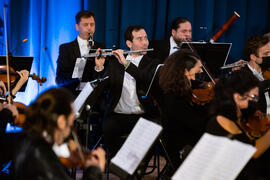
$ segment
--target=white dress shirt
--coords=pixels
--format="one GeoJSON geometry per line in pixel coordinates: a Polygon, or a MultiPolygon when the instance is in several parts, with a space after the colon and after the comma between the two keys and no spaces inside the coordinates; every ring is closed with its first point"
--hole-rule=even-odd
{"type": "Polygon", "coordinates": [[[81,55],[82,56],[88,55],[88,54],[90,50],[90,48],[88,40],[85,40],[83,39],[79,36],[77,36],[77,40],[78,42],[81,55]]]}
{"type": "MultiPolygon", "coordinates": [[[[125,71],[123,83],[122,91],[120,99],[117,105],[114,110],[114,112],[118,113],[127,114],[140,114],[144,113],[144,111],[138,99],[137,93],[136,90],[136,81],[130,74],[125,71]]],[[[143,56],[144,55],[138,56],[135,58],[129,55],[126,58],[126,59],[131,61],[131,63],[132,63],[138,67],[139,64],[143,56]]]]}
{"type": "Polygon", "coordinates": [[[170,55],[177,51],[179,48],[174,40],[172,36],[170,38],[170,51],[169,55],[170,55]]]}
{"type": "MultiPolygon", "coordinates": [[[[257,69],[253,69],[249,64],[247,64],[248,68],[252,71],[253,75],[257,77],[260,81],[264,81],[263,75],[262,72],[260,73],[255,70],[257,69]]],[[[267,92],[264,93],[265,97],[267,106],[266,113],[268,116],[270,113],[270,100],[269,93],[267,92]]]]}

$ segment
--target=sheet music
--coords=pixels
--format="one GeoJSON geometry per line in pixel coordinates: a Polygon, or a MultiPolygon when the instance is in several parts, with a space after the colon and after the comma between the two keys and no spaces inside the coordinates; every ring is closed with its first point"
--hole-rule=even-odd
{"type": "Polygon", "coordinates": [[[86,59],[84,58],[77,58],[76,61],[72,76],[72,78],[82,78],[82,77],[86,63],[86,59]]]}
{"type": "Polygon", "coordinates": [[[74,102],[74,109],[75,113],[78,113],[81,108],[85,102],[86,100],[93,90],[92,86],[91,85],[89,81],[84,87],[81,92],[77,97],[74,102]]]}
{"type": "Polygon", "coordinates": [[[112,158],[111,162],[113,163],[131,175],[133,174],[140,163],[146,154],[153,143],[160,133],[162,129],[163,128],[159,125],[154,123],[143,118],[140,118],[139,120],[132,131],[123,145],[116,155],[116,156],[112,158]]]}
{"type": "Polygon", "coordinates": [[[199,141],[183,163],[178,169],[172,178],[174,180],[178,179],[193,180],[198,180],[196,179],[205,180],[210,180],[214,179],[217,180],[228,180],[235,179],[240,172],[252,156],[256,150],[252,145],[246,144],[236,140],[231,140],[225,137],[216,136],[205,133],[199,141]]]}

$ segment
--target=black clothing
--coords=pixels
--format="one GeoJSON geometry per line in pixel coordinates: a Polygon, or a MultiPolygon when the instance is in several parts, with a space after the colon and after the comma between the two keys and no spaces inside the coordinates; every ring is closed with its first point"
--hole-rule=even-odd
{"type": "MultiPolygon", "coordinates": [[[[56,79],[56,83],[60,86],[66,87],[68,89],[76,96],[79,93],[75,91],[80,82],[81,81],[77,78],[72,78],[73,71],[75,66],[76,59],[81,57],[79,45],[77,39],[75,39],[75,40],[69,43],[64,44],[60,45],[59,50],[59,54],[57,62],[56,79]]],[[[93,80],[97,78],[99,73],[94,70],[95,65],[95,61],[94,58],[88,58],[87,62],[85,66],[82,78],[82,82],[85,82],[93,80]]],[[[105,45],[97,42],[95,40],[94,44],[93,49],[101,48],[105,48],[105,45]]]]}
{"type": "MultiPolygon", "coordinates": [[[[267,92],[268,92],[270,98],[270,79],[268,80],[260,81],[259,94],[258,108],[261,112],[266,113],[267,109],[267,107],[266,98],[264,93],[267,92]]],[[[245,66],[247,67],[243,67],[245,70],[250,71],[252,71],[248,68],[250,67],[245,66]]]]}
{"type": "MultiPolygon", "coordinates": [[[[11,174],[14,179],[50,179],[55,180],[72,179],[68,174],[66,168],[62,165],[60,161],[52,149],[52,146],[46,142],[43,138],[36,138],[28,136],[23,134],[19,142],[18,143],[18,147],[15,154],[12,165],[11,174]]],[[[88,167],[84,173],[83,179],[102,179],[101,171],[97,166],[88,167]]]]}
{"type": "Polygon", "coordinates": [[[206,127],[207,121],[207,115],[206,106],[201,106],[194,104],[190,102],[184,97],[176,95],[170,94],[165,94],[163,100],[163,104],[161,104],[162,119],[163,123],[164,131],[163,129],[164,135],[164,141],[166,145],[170,156],[176,170],[179,166],[181,161],[179,152],[187,145],[194,146],[200,138],[204,132],[206,127]]]}
{"type": "Polygon", "coordinates": [[[113,56],[109,61],[105,75],[109,76],[109,78],[102,82],[96,87],[87,100],[86,103],[92,106],[97,103],[100,97],[104,91],[107,91],[109,95],[107,111],[104,118],[104,137],[105,143],[109,148],[112,156],[118,151],[124,141],[123,142],[123,138],[118,137],[126,136],[130,133],[139,118],[139,117],[143,116],[148,119],[154,118],[152,111],[154,109],[149,103],[149,101],[142,100],[142,96],[146,94],[147,89],[149,85],[155,69],[156,64],[152,63],[152,59],[145,55],[144,55],[139,64],[138,67],[131,62],[127,69],[125,70],[125,67],[118,62],[113,56]],[[144,114],[124,114],[114,113],[114,110],[118,103],[121,97],[125,71],[132,76],[136,81],[136,90],[138,98],[145,112],[144,114]]]}
{"type": "Polygon", "coordinates": [[[168,56],[169,56],[171,46],[170,48],[170,40],[169,38],[165,40],[155,40],[150,42],[149,44],[149,48],[153,48],[155,50],[153,51],[148,52],[149,56],[151,56],[151,57],[159,59],[161,61],[158,63],[163,63],[168,56]]]}
{"type": "Polygon", "coordinates": [[[0,136],[5,133],[6,127],[8,122],[13,124],[14,123],[14,119],[12,113],[9,109],[4,108],[4,110],[3,108],[1,112],[0,110],[0,136]]]}
{"type": "MultiPolygon", "coordinates": [[[[212,118],[211,118],[208,123],[207,127],[206,132],[212,134],[212,135],[228,137],[230,136],[230,133],[221,127],[217,121],[216,117],[212,118]]],[[[246,134],[242,133],[241,134],[237,134],[233,135],[233,139],[235,139],[244,143],[248,144],[255,145],[254,142],[255,141],[251,141],[246,134]]]]}

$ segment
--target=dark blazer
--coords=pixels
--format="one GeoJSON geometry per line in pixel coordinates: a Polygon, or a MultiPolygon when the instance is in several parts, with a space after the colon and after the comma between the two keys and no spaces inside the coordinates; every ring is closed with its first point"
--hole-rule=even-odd
{"type": "MultiPolygon", "coordinates": [[[[73,180],[69,175],[67,170],[53,151],[51,145],[46,142],[43,138],[35,137],[34,135],[30,136],[26,135],[23,135],[17,143],[18,144],[12,163],[11,174],[13,177],[13,179],[36,179],[59,180],[73,180]]],[[[102,172],[98,167],[94,166],[90,166],[85,170],[83,175],[83,179],[92,180],[102,179],[102,172]]]]}
{"type": "Polygon", "coordinates": [[[149,56],[151,56],[151,57],[159,59],[161,61],[158,63],[163,63],[168,56],[169,56],[171,46],[170,48],[170,40],[169,38],[165,40],[155,40],[150,42],[149,47],[149,48],[153,48],[155,50],[153,51],[148,52],[149,56]]]}
{"type": "MultiPolygon", "coordinates": [[[[270,98],[270,78],[269,80],[265,80],[260,82],[259,93],[259,99],[258,106],[259,110],[260,110],[264,113],[266,113],[267,107],[266,97],[265,97],[264,93],[267,92],[268,92],[270,98]]],[[[251,71],[248,67],[247,65],[246,67],[244,67],[246,70],[251,71]]]]}
{"type": "MultiPolygon", "coordinates": [[[[109,78],[102,82],[96,87],[87,100],[85,104],[89,104],[92,108],[93,105],[97,103],[100,97],[105,90],[108,90],[109,96],[109,106],[108,110],[106,114],[113,112],[114,109],[118,103],[120,99],[122,91],[124,76],[125,71],[127,72],[133,77],[135,78],[138,98],[142,105],[144,104],[142,97],[146,92],[149,85],[155,69],[156,65],[155,61],[151,58],[145,55],[141,60],[138,67],[137,67],[131,62],[126,71],[124,66],[119,63],[117,59],[113,57],[109,59],[109,63],[105,75],[109,75],[109,78]]],[[[144,108],[148,108],[145,105],[144,108]]]]}
{"type": "MultiPolygon", "coordinates": [[[[68,89],[74,94],[76,94],[75,90],[77,86],[78,86],[80,82],[78,78],[72,78],[72,74],[74,69],[75,63],[77,58],[81,57],[79,46],[77,39],[77,38],[75,40],[69,43],[64,44],[60,45],[59,50],[59,54],[57,62],[56,79],[56,83],[60,86],[66,87],[68,89]]],[[[82,81],[85,82],[93,80],[97,78],[98,73],[94,70],[95,64],[94,58],[89,58],[86,64],[82,78],[82,81]]],[[[105,45],[97,42],[95,41],[93,48],[94,49],[101,48],[105,48],[105,45]]]]}
{"type": "Polygon", "coordinates": [[[172,161],[174,168],[178,168],[181,162],[179,154],[180,151],[189,146],[194,146],[200,138],[204,132],[206,127],[208,118],[207,115],[207,107],[194,104],[190,102],[184,97],[179,95],[169,94],[164,94],[164,98],[162,104],[160,105],[162,117],[163,131],[163,136],[166,147],[169,155],[172,161]]]}

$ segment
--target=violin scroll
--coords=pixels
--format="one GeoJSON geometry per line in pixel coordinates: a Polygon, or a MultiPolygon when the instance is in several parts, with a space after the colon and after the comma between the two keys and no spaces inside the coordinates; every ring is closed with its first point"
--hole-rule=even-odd
{"type": "Polygon", "coordinates": [[[33,74],[28,76],[32,77],[32,79],[37,81],[40,85],[40,86],[45,82],[47,81],[46,77],[42,77],[41,80],[38,74],[37,76],[34,72],[33,74]]]}

